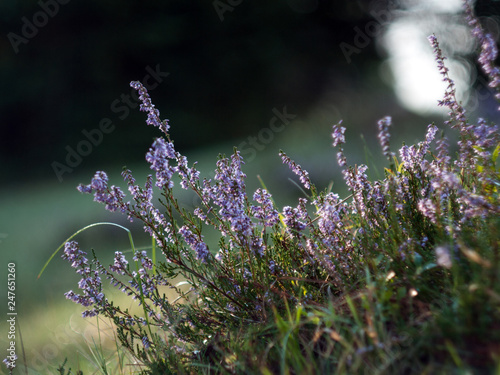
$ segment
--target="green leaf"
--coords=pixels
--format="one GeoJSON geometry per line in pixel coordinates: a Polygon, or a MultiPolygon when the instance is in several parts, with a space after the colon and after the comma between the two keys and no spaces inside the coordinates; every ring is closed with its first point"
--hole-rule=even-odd
{"type": "Polygon", "coordinates": [[[497,159],[500,152],[500,141],[497,146],[493,152],[492,155],[492,159],[493,163],[495,163],[497,159]]]}

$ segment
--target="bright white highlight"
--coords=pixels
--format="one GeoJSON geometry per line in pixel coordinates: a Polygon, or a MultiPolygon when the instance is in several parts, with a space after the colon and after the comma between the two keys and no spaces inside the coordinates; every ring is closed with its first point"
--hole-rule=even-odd
{"type": "Polygon", "coordinates": [[[472,48],[472,39],[469,35],[467,27],[456,23],[454,15],[461,11],[461,0],[443,0],[439,1],[421,0],[407,5],[408,10],[403,12],[392,22],[383,38],[383,47],[389,53],[388,65],[392,74],[394,89],[401,104],[409,110],[420,114],[441,113],[448,110],[437,107],[437,101],[443,98],[446,87],[437,68],[432,49],[427,39],[433,32],[437,37],[446,58],[445,63],[450,70],[449,75],[454,80],[457,90],[457,99],[465,103],[468,97],[471,78],[471,71],[470,64],[464,60],[454,59],[454,55],[469,52],[472,48]]]}

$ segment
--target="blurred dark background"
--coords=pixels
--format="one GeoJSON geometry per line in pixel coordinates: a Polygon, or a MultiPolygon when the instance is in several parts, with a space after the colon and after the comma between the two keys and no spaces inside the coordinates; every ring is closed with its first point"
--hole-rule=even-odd
{"type": "MultiPolygon", "coordinates": [[[[59,8],[32,38],[13,46],[6,36],[0,40],[0,71],[3,90],[0,113],[3,129],[0,148],[2,183],[27,182],[42,178],[56,178],[51,162],[64,162],[68,146],[74,149],[84,137],[81,130],[98,128],[101,118],[110,118],[116,128],[75,169],[92,169],[106,162],[125,162],[143,158],[145,151],[158,132],[144,127],[144,114],[133,108],[128,116],[110,105],[123,94],[130,94],[129,81],[143,79],[147,66],[170,74],[151,94],[163,117],[171,119],[173,137],[181,150],[241,137],[257,131],[269,122],[270,108],[286,106],[296,113],[303,113],[321,97],[327,84],[337,86],[339,95],[361,85],[376,67],[375,43],[371,43],[356,59],[356,64],[347,64],[338,44],[354,37],[353,27],[367,23],[369,1],[233,1],[234,7],[227,2],[197,1],[131,2],[73,0],[64,5],[57,3],[59,8]]],[[[32,23],[34,15],[43,9],[34,1],[17,1],[3,0],[0,9],[3,36],[13,32],[22,38],[23,16],[32,23]]]]}
{"type": "MultiPolygon", "coordinates": [[[[344,118],[348,137],[348,162],[353,163],[374,163],[383,159],[377,147],[376,121],[386,115],[393,116],[393,149],[397,150],[403,138],[409,143],[422,139],[427,124],[433,121],[441,127],[445,116],[437,112],[418,112],[407,109],[397,97],[397,78],[389,72],[391,57],[381,38],[394,19],[406,16],[422,5],[430,9],[447,1],[407,0],[286,0],[266,1],[230,0],[200,1],[178,0],[164,1],[0,0],[0,81],[2,85],[0,96],[0,262],[2,276],[7,262],[16,262],[18,269],[18,303],[25,323],[37,337],[30,337],[30,345],[42,347],[54,328],[47,320],[41,324],[36,317],[41,308],[51,313],[71,303],[64,300],[63,292],[76,288],[77,278],[68,265],[57,256],[39,281],[36,276],[52,252],[70,235],[84,226],[99,221],[112,221],[129,225],[123,216],[109,214],[89,196],[82,196],[74,189],[78,182],[88,183],[95,170],[107,170],[114,179],[112,184],[120,184],[121,166],[140,166],[138,181],[148,172],[144,156],[159,130],[145,125],[146,115],[139,111],[131,94],[130,81],[159,74],[161,81],[149,92],[162,117],[170,120],[172,137],[178,150],[194,157],[205,170],[214,169],[217,152],[231,153],[233,146],[241,145],[267,128],[276,112],[294,115],[293,121],[257,154],[253,163],[248,163],[249,191],[255,186],[257,173],[263,176],[280,204],[286,201],[284,188],[300,193],[288,180],[292,175],[279,159],[277,152],[281,148],[306,168],[323,189],[333,180],[335,192],[342,192],[342,181],[330,140],[331,125],[344,118]],[[379,24],[375,37],[357,39],[360,30],[365,34],[367,25],[379,24]],[[94,143],[89,150],[82,145],[89,133],[94,134],[94,143]],[[103,122],[108,124],[108,133],[97,136],[96,130],[103,122]],[[76,157],[67,154],[79,150],[86,155],[76,157]]],[[[78,236],[83,249],[111,257],[114,251],[128,248],[127,235],[112,228],[100,227],[78,236]]],[[[471,62],[467,74],[478,98],[471,114],[481,110],[493,115],[496,104],[478,83],[482,75],[472,60],[476,55],[466,51],[457,58],[471,62]]],[[[498,39],[500,1],[482,0],[475,3],[476,12],[498,39]]],[[[137,244],[148,244],[148,239],[140,227],[131,225],[137,244]]],[[[459,13],[436,10],[438,20],[463,19],[459,13]]],[[[429,36],[435,28],[421,22],[422,32],[429,36]]],[[[449,54],[452,50],[443,36],[443,49],[449,54]]],[[[5,301],[5,288],[0,291],[0,300],[5,301]]],[[[53,316],[65,322],[66,315],[53,316]]],[[[184,204],[190,206],[190,197],[185,197],[184,204]]],[[[431,49],[423,36],[425,48],[431,49]]]]}

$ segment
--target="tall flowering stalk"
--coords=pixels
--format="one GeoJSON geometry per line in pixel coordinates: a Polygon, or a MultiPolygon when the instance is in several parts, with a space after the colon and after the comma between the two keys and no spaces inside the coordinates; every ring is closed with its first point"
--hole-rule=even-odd
{"type": "Polygon", "coordinates": [[[495,61],[498,55],[498,49],[495,41],[491,34],[485,32],[478,19],[473,12],[472,3],[470,0],[466,0],[464,3],[464,8],[466,16],[466,19],[472,31],[472,35],[476,38],[480,46],[480,54],[478,58],[478,61],[482,69],[489,79],[489,86],[498,92],[495,96],[497,100],[500,100],[500,69],[495,65],[495,61]]]}

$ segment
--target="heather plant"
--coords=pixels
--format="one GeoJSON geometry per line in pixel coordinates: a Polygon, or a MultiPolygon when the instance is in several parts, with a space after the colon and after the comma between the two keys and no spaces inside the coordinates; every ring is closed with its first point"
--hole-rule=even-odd
{"type": "MultiPolygon", "coordinates": [[[[385,117],[377,123],[380,145],[388,163],[383,180],[369,181],[366,165],[349,165],[344,149],[345,131],[342,122],[333,126],[332,139],[349,195],[343,198],[329,190],[319,191],[310,178],[308,172],[281,150],[279,156],[298,177],[304,193],[295,206],[277,207],[264,185],[248,196],[245,182],[244,161],[236,148],[231,156],[219,155],[213,179],[206,178],[175,147],[169,133],[170,123],[162,119],[141,82],[131,82],[142,103],[139,109],[147,114],[146,124],[157,127],[164,135],[153,142],[145,157],[155,175],[148,176],[144,185],[138,185],[129,169],[122,172],[130,197],[118,186],[110,185],[106,172],[96,172],[89,185],[79,185],[78,191],[90,194],[109,211],[120,211],[131,221],[138,219],[154,241],[150,250],[136,249],[131,238],[131,257],[116,251],[113,264],[107,266],[83,251],[74,240],[65,243],[63,256],[81,277],[78,293],[70,290],[65,297],[85,307],[84,317],[102,316],[113,319],[120,344],[139,361],[142,373],[386,373],[448,373],[455,370],[487,372],[500,367],[500,256],[498,247],[500,174],[497,160],[500,148],[498,127],[481,118],[474,122],[468,119],[464,107],[456,99],[455,85],[449,74],[436,36],[428,37],[447,90],[438,105],[449,108],[449,119],[444,125],[459,133],[456,156],[451,153],[448,137],[434,124],[428,125],[424,141],[391,152],[390,137],[391,117],[385,117]],[[116,306],[106,295],[105,281],[137,301],[139,308],[133,311],[116,306]],[[197,195],[199,203],[192,211],[181,206],[174,194],[175,184],[197,195]],[[204,237],[211,226],[220,235],[217,245],[209,244],[204,237]],[[166,297],[168,289],[179,297],[166,297]],[[160,191],[161,198],[154,199],[154,191],[160,191]]],[[[466,17],[480,46],[479,63],[490,80],[490,87],[498,91],[500,71],[494,64],[498,53],[492,37],[485,33],[466,1],[466,17]]]]}

